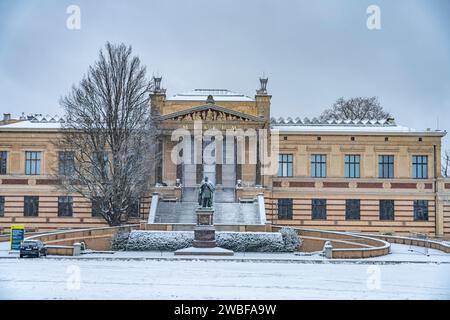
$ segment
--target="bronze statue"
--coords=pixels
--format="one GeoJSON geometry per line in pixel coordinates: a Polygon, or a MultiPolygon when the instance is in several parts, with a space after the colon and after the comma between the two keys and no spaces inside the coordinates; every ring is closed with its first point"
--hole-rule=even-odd
{"type": "Polygon", "coordinates": [[[200,186],[199,191],[198,200],[199,206],[211,208],[212,206],[213,201],[213,197],[215,189],[214,185],[209,181],[208,182],[208,177],[205,177],[200,186]]]}

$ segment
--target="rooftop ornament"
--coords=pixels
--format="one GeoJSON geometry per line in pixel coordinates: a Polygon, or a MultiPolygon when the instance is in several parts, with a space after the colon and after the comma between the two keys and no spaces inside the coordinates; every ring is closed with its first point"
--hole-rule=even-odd
{"type": "Polygon", "coordinates": [[[267,86],[268,78],[259,78],[260,84],[260,89],[257,90],[257,94],[267,94],[267,86]]]}
{"type": "Polygon", "coordinates": [[[206,98],[206,103],[209,104],[213,104],[215,103],[214,99],[212,95],[208,95],[207,100],[206,98]]]}

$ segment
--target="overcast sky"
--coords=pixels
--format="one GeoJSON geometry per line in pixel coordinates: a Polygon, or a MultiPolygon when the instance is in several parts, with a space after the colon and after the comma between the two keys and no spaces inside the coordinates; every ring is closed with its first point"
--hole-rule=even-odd
{"type": "Polygon", "coordinates": [[[450,130],[450,0],[341,0],[288,1],[240,0],[188,0],[130,1],[96,0],[83,1],[45,0],[0,0],[0,111],[19,116],[21,112],[29,113],[62,114],[58,102],[60,97],[68,92],[72,84],[79,81],[106,41],[129,43],[147,67],[149,77],[153,74],[161,74],[168,96],[195,88],[226,88],[252,96],[259,85],[258,78],[263,72],[269,77],[268,89],[272,96],[272,116],[315,117],[339,97],[366,96],[378,96],[383,106],[394,115],[399,124],[419,129],[436,128],[439,120],[440,129],[450,130]],[[71,30],[66,27],[67,7],[74,4],[81,8],[81,30],[71,30]],[[366,25],[368,5],[377,4],[381,10],[381,30],[369,30],[366,25]]]}

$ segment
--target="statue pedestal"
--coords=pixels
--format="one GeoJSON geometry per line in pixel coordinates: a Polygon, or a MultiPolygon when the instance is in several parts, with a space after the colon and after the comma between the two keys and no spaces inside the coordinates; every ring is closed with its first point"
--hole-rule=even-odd
{"type": "Polygon", "coordinates": [[[193,248],[212,248],[216,247],[215,234],[215,228],[213,224],[213,220],[214,208],[196,208],[197,220],[197,224],[194,230],[194,237],[193,248]]]}
{"type": "Polygon", "coordinates": [[[197,220],[197,224],[194,229],[194,236],[193,247],[178,250],[173,253],[176,255],[191,255],[216,256],[233,256],[234,252],[233,251],[217,247],[215,237],[215,228],[213,224],[213,220],[214,208],[196,208],[197,220]]]}

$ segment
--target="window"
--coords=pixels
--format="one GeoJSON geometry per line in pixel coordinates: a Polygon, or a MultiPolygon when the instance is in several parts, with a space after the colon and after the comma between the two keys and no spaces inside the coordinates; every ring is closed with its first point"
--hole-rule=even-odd
{"type": "Polygon", "coordinates": [[[326,199],[312,199],[312,219],[315,220],[326,220],[326,199]]]}
{"type": "Polygon", "coordinates": [[[24,199],[24,216],[30,216],[28,217],[34,216],[38,216],[39,208],[39,197],[37,196],[25,196],[24,199]]]}
{"type": "Polygon", "coordinates": [[[101,200],[100,198],[96,198],[92,200],[91,207],[91,213],[92,217],[102,217],[101,212],[101,200]]]}
{"type": "Polygon", "coordinates": [[[58,171],[60,175],[69,176],[73,174],[74,172],[74,152],[72,151],[60,151],[58,154],[59,162],[59,166],[58,171]]]}
{"type": "Polygon", "coordinates": [[[5,206],[5,198],[4,196],[0,196],[0,217],[3,217],[4,216],[5,206]]]}
{"type": "Polygon", "coordinates": [[[40,175],[41,154],[41,152],[31,151],[26,151],[25,173],[27,175],[40,175]]]}
{"type": "Polygon", "coordinates": [[[139,216],[140,210],[139,212],[140,207],[140,203],[139,199],[132,199],[130,203],[128,208],[127,213],[129,217],[139,217],[139,216]]]}
{"type": "Polygon", "coordinates": [[[414,220],[417,221],[428,221],[428,200],[415,200],[414,203],[414,220]]]}
{"type": "Polygon", "coordinates": [[[291,199],[278,199],[278,219],[292,219],[293,215],[293,200],[291,199]]]}
{"type": "Polygon", "coordinates": [[[291,154],[281,154],[280,153],[279,158],[278,176],[283,177],[292,177],[293,175],[293,155],[291,154]]]}
{"type": "Polygon", "coordinates": [[[311,176],[315,178],[325,178],[326,176],[326,155],[312,155],[311,158],[311,176]]]}
{"type": "Polygon", "coordinates": [[[345,158],[345,176],[348,178],[360,178],[360,155],[346,155],[345,158]]]}
{"type": "Polygon", "coordinates": [[[94,175],[100,176],[104,175],[106,176],[108,172],[108,154],[105,152],[97,152],[93,154],[93,164],[92,162],[93,167],[93,171],[94,175]]]}
{"type": "Polygon", "coordinates": [[[394,200],[380,200],[379,205],[379,215],[380,220],[394,220],[395,207],[394,206],[394,200]]]}
{"type": "Polygon", "coordinates": [[[360,220],[360,200],[356,200],[352,199],[353,200],[346,200],[346,220],[360,220]]]}
{"type": "Polygon", "coordinates": [[[413,172],[412,174],[414,179],[427,179],[428,177],[428,156],[420,155],[416,155],[412,156],[412,168],[413,172]]]}
{"type": "Polygon", "coordinates": [[[63,217],[69,217],[73,216],[73,200],[72,196],[59,196],[58,199],[58,216],[63,217]]]}
{"type": "Polygon", "coordinates": [[[380,155],[379,158],[379,178],[394,178],[394,156],[392,155],[380,155]]]}
{"type": "Polygon", "coordinates": [[[5,174],[7,173],[7,151],[0,151],[0,174],[4,175],[5,174]]]}

